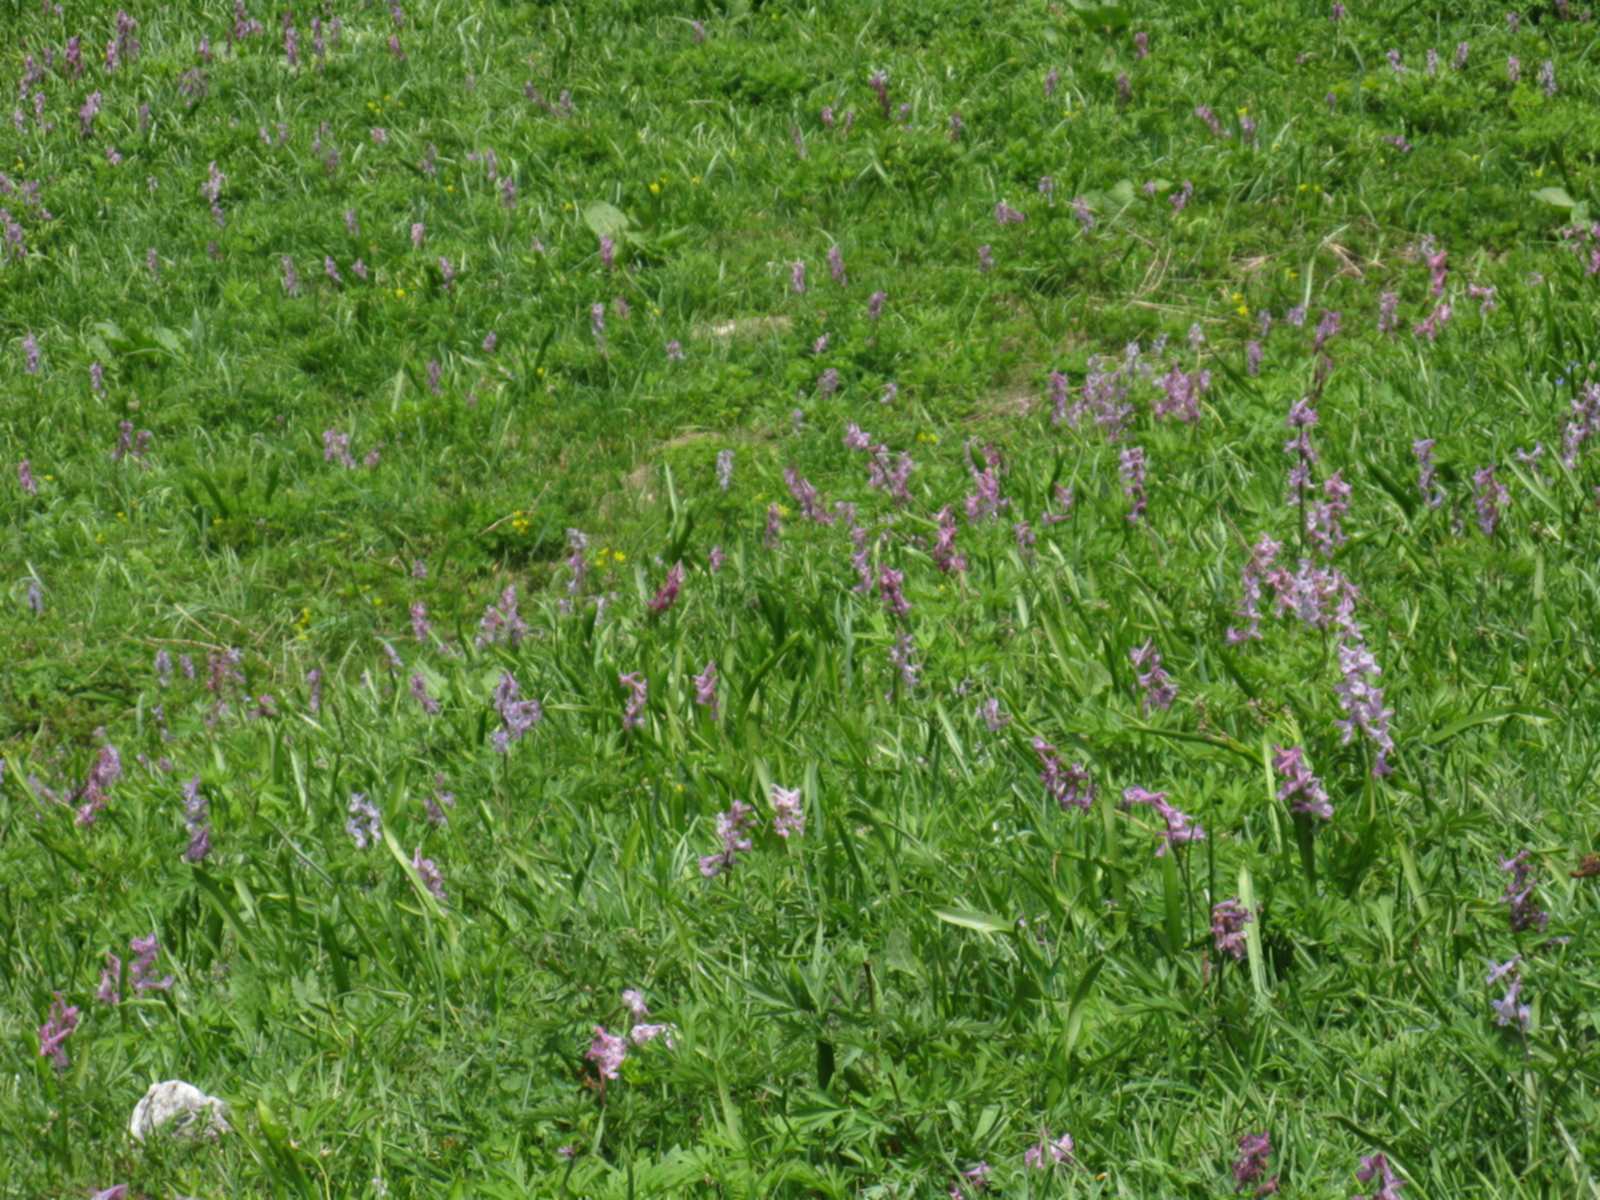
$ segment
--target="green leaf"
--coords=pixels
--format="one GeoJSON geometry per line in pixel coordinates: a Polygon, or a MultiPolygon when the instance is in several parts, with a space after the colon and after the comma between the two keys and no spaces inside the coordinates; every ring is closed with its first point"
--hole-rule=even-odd
{"type": "Polygon", "coordinates": [[[937,908],[932,911],[937,918],[949,924],[987,934],[992,934],[1008,932],[1013,928],[1013,922],[985,913],[969,909],[943,909],[937,908]]]}
{"type": "Polygon", "coordinates": [[[1576,201],[1561,187],[1552,186],[1539,189],[1533,193],[1534,198],[1553,206],[1569,209],[1574,208],[1576,201]]]}
{"type": "Polygon", "coordinates": [[[583,219],[586,225],[598,236],[604,236],[618,239],[625,235],[631,223],[630,218],[618,208],[604,201],[593,201],[584,208],[583,219]]]}
{"type": "Polygon", "coordinates": [[[1425,745],[1437,745],[1454,737],[1468,729],[1484,724],[1495,723],[1514,717],[1518,717],[1537,722],[1555,720],[1555,714],[1548,710],[1524,706],[1509,706],[1472,714],[1458,719],[1424,736],[1422,740],[1425,745]]]}

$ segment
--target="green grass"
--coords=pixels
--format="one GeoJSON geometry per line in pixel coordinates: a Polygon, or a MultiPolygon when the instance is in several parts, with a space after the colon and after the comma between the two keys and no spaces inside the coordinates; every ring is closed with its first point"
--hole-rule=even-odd
{"type": "Polygon", "coordinates": [[[1571,874],[1600,843],[1595,767],[1600,467],[1562,438],[1600,369],[1590,223],[1600,156],[1596,22],[1481,5],[1328,5],[994,6],[966,2],[488,4],[333,5],[343,29],[317,61],[309,12],[295,12],[302,65],[287,63],[281,11],[230,47],[231,4],[141,13],[136,57],[106,71],[115,5],[11,6],[0,204],[23,252],[0,248],[0,648],[1,1196],[82,1196],[125,1182],[132,1196],[932,1196],[987,1161],[994,1195],[1227,1196],[1241,1135],[1269,1131],[1282,1196],[1351,1196],[1361,1158],[1382,1152],[1414,1197],[1600,1195],[1595,880],[1571,874]],[[1309,624],[1263,600],[1260,640],[1229,644],[1250,549],[1263,535],[1354,586],[1353,625],[1309,624]],[[176,1077],[229,1101],[234,1132],[216,1143],[130,1142],[127,1117],[150,1083],[176,1077]],[[1335,471],[1352,487],[1342,543],[1323,556],[1286,491],[1290,406],[1315,403],[1311,505],[1335,471]],[[1392,714],[1393,774],[1377,776],[1374,737],[1341,738],[1340,647],[1360,636],[1392,714]],[[1052,418],[1052,372],[1066,373],[1070,406],[1137,341],[1124,435],[1052,418]],[[615,1080],[586,1057],[596,1026],[626,1031],[629,987],[674,1034],[630,1048],[615,1080]],[[1324,824],[1280,801],[1274,748],[1302,746],[1334,809],[1324,824]],[[718,879],[700,873],[734,802],[754,806],[753,847],[718,879]],[[1043,786],[1037,738],[1093,779],[1090,807],[1059,806],[1043,786]],[[1512,929],[1500,861],[1525,848],[1544,927],[1512,929]],[[1162,855],[1158,811],[1121,802],[1130,787],[1163,792],[1207,834],[1162,855]],[[851,424],[915,465],[897,502],[844,440],[851,424]],[[509,672],[543,718],[500,753],[495,691],[509,672]],[[1211,374],[1192,424],[1155,414],[1170,369],[1211,374]],[[1179,689],[1170,709],[1147,708],[1129,653],[1152,642],[1179,689]],[[1517,954],[1527,1023],[1498,1024],[1486,972],[1517,954]],[[1211,906],[1235,897],[1256,913],[1238,961],[1213,942],[1211,906]],[[155,932],[171,990],[135,988],[129,942],[155,932]],[[39,1050],[56,993],[80,1011],[61,1066],[39,1050]],[[198,777],[212,850],[191,864],[183,786],[198,777]],[[91,822],[76,818],[107,744],[123,766],[91,822]],[[988,460],[1008,507],[991,521],[963,511],[988,460]],[[481,638],[480,621],[511,587],[526,634],[481,638]],[[775,836],[773,787],[801,789],[804,836],[775,836]],[[363,848],[345,830],[353,792],[381,810],[382,836],[363,848]],[[1145,451],[1147,511],[1132,522],[1122,452],[1145,451]],[[1510,501],[1486,535],[1475,506],[1491,464],[1510,501]],[[1433,438],[1441,505],[1425,504],[1412,445],[1433,438]],[[1041,1132],[1073,1137],[1071,1163],[1025,1167],[1041,1132]],[[965,571],[941,570],[940,511],[949,506],[965,571]],[[817,489],[831,524],[807,520],[788,469],[817,489]],[[116,1005],[95,999],[108,952],[124,960],[116,1005]],[[628,673],[648,680],[642,724],[625,728],[628,673]],[[715,661],[719,715],[696,703],[694,676],[715,661]],[[662,613],[647,603],[681,559],[682,595],[662,613]],[[908,613],[884,603],[883,571],[902,571],[908,613]],[[1445,299],[1454,311],[1434,340],[1414,330],[1445,299]],[[115,456],[121,421],[149,444],[115,456]],[[1449,254],[1436,292],[1424,244],[1449,254]],[[85,72],[62,65],[80,33],[85,72]]]}

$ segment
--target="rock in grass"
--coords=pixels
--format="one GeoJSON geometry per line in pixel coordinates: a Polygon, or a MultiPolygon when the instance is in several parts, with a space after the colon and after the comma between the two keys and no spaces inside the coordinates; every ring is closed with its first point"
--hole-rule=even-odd
{"type": "Polygon", "coordinates": [[[181,1080],[169,1080],[152,1085],[135,1107],[130,1122],[130,1132],[135,1141],[144,1142],[149,1135],[170,1125],[172,1135],[188,1138],[205,1137],[214,1138],[231,1130],[226,1120],[227,1105],[221,1100],[208,1095],[193,1085],[181,1080]]]}

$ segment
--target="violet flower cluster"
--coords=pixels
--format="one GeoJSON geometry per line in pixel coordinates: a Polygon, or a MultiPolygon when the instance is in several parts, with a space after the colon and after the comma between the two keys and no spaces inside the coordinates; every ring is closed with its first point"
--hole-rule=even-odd
{"type": "Polygon", "coordinates": [[[1155,852],[1156,857],[1164,857],[1173,846],[1206,839],[1205,831],[1189,816],[1167,802],[1167,793],[1149,791],[1137,786],[1130,786],[1123,791],[1124,806],[1145,805],[1153,807],[1164,822],[1165,828],[1160,835],[1160,841],[1155,852]]]}
{"type": "MultiPolygon", "coordinates": [[[[1055,747],[1041,737],[1035,737],[1031,744],[1041,764],[1039,777],[1046,791],[1062,809],[1074,807],[1084,810],[1091,808],[1096,794],[1092,779],[1085,765],[1079,762],[1064,766],[1055,747]]],[[[991,732],[1000,726],[990,723],[991,732]]],[[[998,702],[990,701],[995,707],[998,711],[998,702]]]]}

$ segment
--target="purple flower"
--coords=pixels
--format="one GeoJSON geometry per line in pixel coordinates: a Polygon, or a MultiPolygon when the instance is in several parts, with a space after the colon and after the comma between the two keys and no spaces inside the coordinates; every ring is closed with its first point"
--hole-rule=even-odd
{"type": "Polygon", "coordinates": [[[31,465],[28,459],[23,459],[18,462],[17,473],[19,484],[24,494],[30,496],[36,496],[38,492],[37,484],[31,471],[31,465]]]}
{"type": "Polygon", "coordinates": [[[1324,500],[1307,506],[1305,520],[1307,537],[1324,557],[1331,559],[1336,548],[1344,544],[1347,538],[1342,528],[1341,519],[1348,511],[1348,499],[1351,493],[1351,487],[1343,481],[1341,472],[1335,472],[1324,483],[1324,500]]]}
{"type": "Polygon", "coordinates": [[[1555,73],[1555,66],[1553,60],[1547,59],[1541,63],[1538,75],[1538,81],[1547,98],[1552,98],[1556,95],[1558,90],[1555,73]]]}
{"type": "Polygon", "coordinates": [[[181,786],[186,827],[190,840],[183,854],[183,858],[192,864],[204,861],[211,851],[208,801],[200,790],[200,777],[196,775],[181,786]]]}
{"type": "Polygon", "coordinates": [[[1311,484],[1311,467],[1319,461],[1319,456],[1310,439],[1310,429],[1318,423],[1319,415],[1308,397],[1293,402],[1285,422],[1296,435],[1284,444],[1284,452],[1295,460],[1289,472],[1286,502],[1297,504],[1301,502],[1305,491],[1311,484]]]}
{"type": "Polygon", "coordinates": [[[1149,34],[1143,30],[1134,33],[1133,38],[1137,60],[1141,60],[1149,55],[1149,34]]]}
{"type": "Polygon", "coordinates": [[[78,117],[80,121],[80,135],[86,139],[92,135],[94,121],[100,110],[103,97],[101,92],[97,90],[89,95],[78,112],[78,117]]]}
{"type": "Polygon", "coordinates": [[[1397,75],[1405,75],[1406,69],[1402,60],[1401,52],[1397,49],[1390,49],[1386,56],[1392,71],[1397,75]]]}
{"type": "Polygon", "coordinates": [[[410,692],[413,698],[429,716],[436,715],[440,712],[440,705],[428,692],[426,680],[423,674],[419,672],[415,672],[410,676],[409,683],[410,692]]]}
{"type": "Polygon", "coordinates": [[[1356,1174],[1358,1180],[1365,1184],[1377,1179],[1380,1185],[1368,1198],[1357,1197],[1353,1200],[1399,1200],[1399,1192],[1406,1184],[1394,1174],[1384,1154],[1379,1153],[1371,1156],[1362,1158],[1356,1174]]]}
{"type": "Polygon", "coordinates": [[[1247,343],[1246,352],[1247,371],[1250,376],[1254,377],[1259,375],[1263,354],[1263,348],[1260,342],[1256,340],[1252,340],[1247,343]]]}
{"type": "Polygon", "coordinates": [[[96,995],[97,1002],[114,1006],[120,1002],[120,984],[122,965],[120,958],[114,952],[106,952],[106,964],[102,968],[96,995]]]}
{"type": "Polygon", "coordinates": [[[37,339],[30,330],[24,336],[21,342],[25,357],[25,369],[27,374],[34,375],[39,374],[40,366],[40,348],[37,339]]]}
{"type": "Polygon", "coordinates": [[[1202,104],[1195,107],[1194,115],[1205,123],[1214,137],[1221,138],[1227,138],[1227,134],[1223,129],[1214,112],[1209,106],[1202,104]]]}
{"type": "Polygon", "coordinates": [[[722,568],[726,560],[726,556],[720,545],[713,545],[708,553],[708,569],[713,574],[718,573],[722,568]]]}
{"type": "Polygon", "coordinates": [[[1153,406],[1153,415],[1158,418],[1173,417],[1182,422],[1191,424],[1200,420],[1199,401],[1210,387],[1211,374],[1206,369],[1183,374],[1175,364],[1168,373],[1156,382],[1156,386],[1162,393],[1153,406]]]}
{"type": "MultiPolygon", "coordinates": [[[[909,631],[901,634],[889,651],[890,664],[898,673],[897,685],[907,691],[912,690],[918,685],[922,668],[915,660],[916,646],[913,635],[909,631]]],[[[892,701],[894,697],[894,687],[885,696],[886,701],[892,701]]]]}
{"type": "Polygon", "coordinates": [[[1172,196],[1170,202],[1174,211],[1183,211],[1193,197],[1194,189],[1192,182],[1188,180],[1184,180],[1179,191],[1172,196]]]}
{"type": "Polygon", "coordinates": [[[1520,61],[1514,54],[1507,57],[1507,75],[1509,83],[1516,84],[1520,79],[1520,61]]]}
{"type": "Polygon", "coordinates": [[[609,1033],[604,1027],[596,1025],[593,1029],[594,1037],[584,1057],[596,1063],[597,1070],[602,1080],[614,1080],[618,1078],[619,1069],[626,1056],[626,1042],[622,1037],[609,1033]]]}
{"type": "MultiPolygon", "coordinates": [[[[1265,1173],[1272,1148],[1269,1133],[1265,1132],[1241,1135],[1238,1144],[1239,1156],[1232,1165],[1236,1193],[1255,1183],[1265,1173]]],[[[1278,1190],[1278,1177],[1274,1176],[1259,1185],[1252,1193],[1256,1198],[1276,1194],[1278,1190]]]]}
{"type": "Polygon", "coordinates": [[[377,808],[368,801],[365,793],[353,792],[346,811],[350,814],[344,828],[356,845],[357,849],[364,850],[370,845],[375,844],[381,833],[381,816],[377,808]]]}
{"type": "Polygon", "coordinates": [[[1275,747],[1272,763],[1273,770],[1284,780],[1276,795],[1282,801],[1297,797],[1291,805],[1291,811],[1306,813],[1325,821],[1331,820],[1333,813],[1332,806],[1323,784],[1310,770],[1301,747],[1284,747],[1280,745],[1275,747]]]}
{"type": "Polygon", "coordinates": [[[1131,650],[1128,657],[1136,670],[1138,685],[1145,690],[1141,703],[1141,711],[1147,717],[1152,709],[1169,710],[1177,693],[1176,684],[1162,666],[1162,656],[1148,639],[1144,644],[1131,650]]]}
{"type": "Polygon", "coordinates": [[[1324,310],[1315,332],[1313,352],[1320,351],[1327,341],[1339,333],[1342,320],[1341,315],[1338,311],[1324,310]]]}
{"type": "Polygon", "coordinates": [[[1511,876],[1507,883],[1501,898],[1507,907],[1511,931],[1515,933],[1533,929],[1542,930],[1548,925],[1549,915],[1537,906],[1533,897],[1534,885],[1531,880],[1530,851],[1522,850],[1511,857],[1498,862],[1499,869],[1511,876]]]}
{"type": "Polygon", "coordinates": [[[498,604],[488,604],[481,619],[475,645],[480,649],[507,638],[512,646],[517,646],[528,632],[528,626],[520,616],[515,585],[508,585],[502,593],[498,604]]]}
{"type": "Polygon", "coordinates": [[[798,837],[804,835],[806,820],[800,789],[786,789],[774,784],[771,793],[771,800],[774,812],[773,830],[779,836],[786,839],[792,834],[798,837]]]}
{"type": "Polygon", "coordinates": [[[1172,846],[1205,839],[1206,835],[1202,827],[1192,823],[1192,818],[1167,802],[1166,793],[1148,791],[1137,786],[1130,786],[1123,791],[1124,806],[1147,805],[1154,807],[1163,820],[1165,827],[1155,853],[1157,857],[1163,857],[1172,846]]]}
{"type": "Polygon", "coordinates": [[[675,1044],[673,1026],[666,1024],[638,1023],[630,1030],[629,1037],[635,1046],[642,1046],[660,1037],[670,1050],[675,1044]]]}
{"type": "Polygon", "coordinates": [[[1469,42],[1463,41],[1458,44],[1455,52],[1452,66],[1457,70],[1463,70],[1467,64],[1469,53],[1469,42]]]}
{"type": "Polygon", "coordinates": [[[1012,208],[1006,201],[1002,200],[996,204],[994,211],[994,217],[998,225],[1003,226],[1024,223],[1026,219],[1024,213],[1012,208]]]}
{"type": "Polygon", "coordinates": [[[791,467],[784,469],[784,477],[787,487],[806,518],[820,524],[826,525],[833,523],[833,516],[827,512],[816,489],[810,482],[791,467]]]}
{"type": "Polygon", "coordinates": [[[1378,752],[1371,773],[1380,777],[1391,773],[1387,757],[1395,749],[1388,723],[1394,712],[1384,707],[1384,690],[1375,683],[1381,676],[1380,668],[1364,643],[1345,641],[1338,646],[1337,653],[1342,677],[1335,690],[1346,717],[1336,723],[1342,734],[1342,744],[1348,744],[1358,728],[1377,748],[1378,752]]]}
{"type": "Polygon", "coordinates": [[[1138,523],[1146,512],[1147,498],[1145,487],[1146,477],[1146,462],[1144,450],[1140,447],[1130,447],[1121,451],[1119,459],[1119,470],[1124,495],[1129,499],[1131,507],[1126,519],[1131,523],[1138,523]]]}
{"type": "Polygon", "coordinates": [[[982,720],[991,733],[998,732],[1011,723],[1011,717],[1001,707],[999,699],[995,697],[989,697],[977,705],[977,716],[982,720]]]}
{"type": "Polygon", "coordinates": [[[624,730],[640,728],[644,723],[644,711],[648,696],[648,684],[645,677],[638,673],[618,674],[618,684],[629,689],[629,695],[622,722],[624,730]]]}
{"type": "Polygon", "coordinates": [[[1047,526],[1064,522],[1070,518],[1071,510],[1075,502],[1075,497],[1072,488],[1059,484],[1054,484],[1054,491],[1055,502],[1061,506],[1061,512],[1054,512],[1047,508],[1041,515],[1041,523],[1047,526]]]}
{"type": "Polygon", "coordinates": [[[665,580],[660,588],[648,603],[649,610],[653,613],[660,614],[671,608],[677,601],[684,578],[684,568],[681,559],[668,569],[665,580]]]}
{"type": "Polygon", "coordinates": [[[1511,501],[1508,489],[1496,479],[1494,465],[1490,464],[1475,472],[1473,478],[1475,489],[1474,501],[1477,523],[1484,536],[1492,538],[1502,517],[1502,509],[1511,501]]]}
{"type": "Polygon", "coordinates": [[[1080,195],[1074,198],[1072,202],[1073,213],[1082,230],[1087,231],[1095,228],[1096,222],[1093,212],[1086,198],[1080,195]]]}
{"type": "Polygon", "coordinates": [[[1432,456],[1435,440],[1430,438],[1413,441],[1412,452],[1419,465],[1418,487],[1427,506],[1431,509],[1436,509],[1441,506],[1445,498],[1444,492],[1435,485],[1435,469],[1432,456]]]}
{"type": "Polygon", "coordinates": [[[717,684],[717,669],[715,660],[710,660],[701,673],[691,677],[695,688],[695,703],[707,709],[712,720],[716,721],[719,717],[719,706],[716,688],[717,684]]]}
{"type": "Polygon", "coordinates": [[[1238,899],[1230,898],[1215,904],[1212,909],[1211,931],[1217,953],[1230,955],[1237,961],[1243,961],[1246,951],[1246,940],[1245,926],[1254,918],[1254,914],[1242,905],[1238,899]]]}
{"type": "Polygon", "coordinates": [[[414,852],[411,865],[429,892],[440,902],[444,902],[447,898],[443,883],[442,874],[433,860],[422,857],[419,846],[414,852]]]}
{"type": "Polygon", "coordinates": [[[88,827],[94,824],[100,812],[105,808],[109,791],[123,773],[120,756],[114,745],[107,743],[101,747],[95,762],[91,767],[85,782],[73,798],[85,801],[76,811],[75,822],[81,827],[88,827]]]}
{"type": "Polygon", "coordinates": [[[1010,506],[1009,500],[1001,497],[998,476],[994,463],[989,463],[981,472],[974,467],[969,467],[975,490],[965,498],[964,505],[969,521],[976,523],[997,518],[1000,512],[1010,506]]]}
{"type": "Polygon", "coordinates": [[[796,260],[791,264],[790,285],[794,294],[804,294],[806,290],[806,267],[804,261],[796,260]]]}
{"type": "Polygon", "coordinates": [[[497,752],[507,753],[510,745],[519,740],[536,724],[542,720],[543,714],[542,706],[536,698],[521,699],[519,683],[511,672],[504,672],[493,694],[493,704],[503,726],[493,734],[491,739],[497,752]]]}
{"type": "Polygon", "coordinates": [[[64,1071],[70,1063],[64,1047],[66,1041],[76,1029],[79,1023],[80,1011],[77,1007],[67,1005],[60,992],[56,992],[52,1006],[46,1020],[39,1026],[38,1035],[40,1044],[39,1056],[50,1058],[58,1071],[64,1071]]]}
{"type": "Polygon", "coordinates": [[[714,878],[731,870],[736,864],[738,855],[749,852],[753,846],[749,833],[754,821],[754,809],[735,799],[727,812],[719,813],[716,819],[716,830],[722,846],[718,853],[699,858],[699,871],[704,878],[714,878]]]}
{"type": "Polygon", "coordinates": [[[939,525],[938,537],[931,554],[936,565],[943,573],[958,573],[967,570],[967,560],[955,550],[955,541],[957,534],[957,525],[950,506],[946,505],[935,515],[939,525]]]}
{"type": "Polygon", "coordinates": [[[876,94],[883,117],[887,120],[891,114],[891,105],[888,93],[888,78],[886,72],[879,70],[869,77],[868,84],[876,94]]]}
{"type": "Polygon", "coordinates": [[[130,943],[130,948],[136,956],[129,966],[129,974],[134,991],[170,990],[175,980],[170,974],[158,979],[154,978],[155,965],[161,949],[156,934],[152,933],[143,938],[135,938],[130,943]]]}
{"type": "Polygon", "coordinates": [[[733,449],[725,449],[718,452],[716,460],[716,468],[718,485],[722,491],[727,492],[731,484],[735,458],[733,449]]]}
{"type": "Polygon", "coordinates": [[[984,244],[977,248],[980,273],[987,273],[993,269],[994,262],[990,245],[984,244]]]}
{"type": "Polygon", "coordinates": [[[1039,1142],[1025,1150],[1024,1162],[1027,1167],[1041,1170],[1073,1160],[1074,1140],[1068,1132],[1051,1141],[1048,1131],[1041,1130],[1039,1142]]]}
{"type": "Polygon", "coordinates": [[[876,321],[881,317],[882,311],[887,298],[887,292],[880,290],[873,292],[869,298],[867,314],[869,320],[876,321]]]}
{"type": "Polygon", "coordinates": [[[770,550],[778,546],[781,534],[781,515],[779,507],[776,503],[771,503],[767,511],[763,542],[765,547],[770,550]]]}
{"type": "Polygon", "coordinates": [[[827,255],[827,260],[833,280],[841,286],[848,286],[848,281],[842,251],[838,244],[834,244],[830,248],[827,255]]]}
{"type": "Polygon", "coordinates": [[[1035,737],[1031,744],[1041,764],[1039,776],[1046,791],[1062,809],[1074,807],[1084,810],[1091,808],[1096,794],[1092,779],[1085,765],[1078,761],[1064,768],[1056,748],[1041,737],[1035,737]]]}
{"type": "Polygon", "coordinates": [[[1562,463],[1569,470],[1576,470],[1582,444],[1600,428],[1600,383],[1589,383],[1571,403],[1571,419],[1565,427],[1563,440],[1562,463]]]}
{"type": "Polygon", "coordinates": [[[911,607],[902,590],[903,572],[884,566],[879,573],[877,581],[878,590],[886,610],[893,616],[903,617],[909,614],[911,607]]]}

